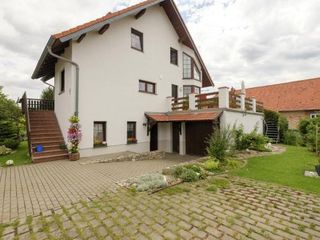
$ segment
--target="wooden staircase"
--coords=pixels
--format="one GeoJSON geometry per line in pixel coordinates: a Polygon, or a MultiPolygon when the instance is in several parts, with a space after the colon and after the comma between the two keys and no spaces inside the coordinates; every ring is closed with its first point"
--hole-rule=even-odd
{"type": "Polygon", "coordinates": [[[30,123],[30,128],[31,132],[30,135],[30,139],[32,146],[32,158],[35,163],[47,161],[59,160],[68,158],[68,154],[67,150],[63,149],[64,144],[64,140],[59,127],[54,111],[29,111],[30,123]],[[37,145],[42,145],[45,150],[42,152],[36,152],[35,149],[37,145]]]}
{"type": "Polygon", "coordinates": [[[56,116],[54,112],[54,101],[43,100],[35,99],[28,99],[25,93],[20,101],[22,105],[22,112],[24,113],[26,120],[26,125],[28,138],[29,152],[33,162],[37,163],[58,160],[68,159],[68,153],[64,146],[65,144],[56,116]],[[43,152],[36,152],[36,147],[40,144],[43,148],[43,152]]]}

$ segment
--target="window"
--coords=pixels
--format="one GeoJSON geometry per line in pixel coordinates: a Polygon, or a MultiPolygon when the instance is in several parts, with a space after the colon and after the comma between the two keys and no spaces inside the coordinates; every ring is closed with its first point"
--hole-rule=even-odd
{"type": "Polygon", "coordinates": [[[187,85],[183,86],[183,93],[184,97],[185,97],[192,93],[199,94],[201,93],[199,92],[201,92],[199,87],[190,85],[187,85]]]}
{"type": "Polygon", "coordinates": [[[170,63],[176,65],[178,65],[178,51],[176,49],[172,48],[170,48],[170,63]]]}
{"type": "Polygon", "coordinates": [[[106,122],[94,122],[94,145],[95,147],[102,146],[106,146],[106,122]]]}
{"type": "Polygon", "coordinates": [[[127,122],[127,142],[128,144],[137,143],[136,134],[136,122],[127,122]]]}
{"type": "Polygon", "coordinates": [[[156,84],[154,83],[141,80],[139,80],[139,91],[142,92],[154,94],[156,93],[156,84]]]}
{"type": "Polygon", "coordinates": [[[134,49],[141,51],[143,51],[143,33],[140,32],[134,29],[131,29],[131,47],[134,49]]]}
{"type": "Polygon", "coordinates": [[[201,75],[199,69],[196,64],[193,58],[188,55],[185,53],[183,53],[183,78],[186,79],[193,79],[201,81],[201,75]]]}
{"type": "Polygon", "coordinates": [[[185,54],[183,54],[183,78],[186,79],[191,79],[192,77],[192,58],[189,56],[185,54]]]}
{"type": "Polygon", "coordinates": [[[312,119],[315,118],[320,117],[320,113],[313,113],[311,114],[310,115],[311,120],[312,119]]]}
{"type": "Polygon", "coordinates": [[[65,90],[65,70],[62,70],[60,74],[60,93],[63,93],[65,90]]]}

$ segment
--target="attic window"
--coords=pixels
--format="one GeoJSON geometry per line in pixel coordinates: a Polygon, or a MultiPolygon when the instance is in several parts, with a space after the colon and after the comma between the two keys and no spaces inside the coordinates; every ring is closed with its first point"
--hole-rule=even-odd
{"type": "Polygon", "coordinates": [[[132,28],[131,31],[131,48],[135,49],[139,51],[143,52],[143,33],[140,32],[132,28]]]}
{"type": "Polygon", "coordinates": [[[178,65],[178,51],[176,49],[172,48],[170,48],[170,60],[171,64],[178,65]]]}

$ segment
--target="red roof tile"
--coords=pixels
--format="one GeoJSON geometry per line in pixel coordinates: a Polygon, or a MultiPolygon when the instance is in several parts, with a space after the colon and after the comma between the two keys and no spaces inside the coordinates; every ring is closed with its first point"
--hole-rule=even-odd
{"type": "Polygon", "coordinates": [[[121,15],[149,4],[158,1],[156,0],[147,0],[140,3],[136,4],[124,9],[114,12],[110,12],[104,16],[91,21],[64,31],[53,35],[54,38],[58,39],[64,37],[81,30],[94,25],[101,22],[105,21],[114,17],[121,15]]]}
{"type": "Polygon", "coordinates": [[[303,80],[297,81],[277,84],[251,88],[246,89],[246,95],[249,97],[255,97],[258,101],[262,101],[266,109],[278,111],[286,111],[309,110],[320,110],[320,78],[316,78],[314,79],[303,80]]]}
{"type": "Polygon", "coordinates": [[[221,112],[188,112],[184,113],[153,113],[155,114],[150,113],[146,114],[146,116],[154,121],[159,122],[171,122],[190,121],[200,121],[213,120],[219,117],[221,112]]]}

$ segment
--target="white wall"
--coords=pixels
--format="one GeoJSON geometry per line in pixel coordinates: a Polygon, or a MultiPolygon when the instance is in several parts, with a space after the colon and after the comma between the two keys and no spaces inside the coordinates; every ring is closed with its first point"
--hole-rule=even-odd
{"type": "MultiPolygon", "coordinates": [[[[171,84],[179,85],[179,96],[183,95],[182,83],[187,81],[182,79],[182,54],[184,50],[198,62],[193,51],[179,42],[179,38],[162,7],[158,5],[148,9],[144,15],[137,20],[132,15],[111,24],[110,28],[101,36],[96,32],[89,33],[80,43],[72,42],[72,60],[80,65],[79,115],[82,127],[83,137],[80,147],[82,155],[93,155],[125,150],[140,151],[149,151],[149,136],[147,136],[147,127],[142,125],[146,122],[144,112],[167,112],[166,97],[171,95],[171,84]],[[107,148],[93,149],[93,121],[107,121],[107,148]],[[140,52],[131,48],[131,27],[144,34],[144,53],[140,52]],[[136,121],[138,145],[127,145],[127,121],[136,121]],[[156,95],[139,92],[139,79],[157,83],[156,95]],[[179,53],[179,66],[170,64],[170,47],[177,49],[179,53]]],[[[70,98],[65,100],[63,95],[56,96],[57,106],[56,111],[62,131],[66,132],[68,126],[67,119],[73,112],[70,98]]],[[[159,146],[164,149],[170,148],[159,140],[159,146]]],[[[71,75],[67,75],[66,84],[70,79],[71,75]]],[[[202,69],[198,63],[198,70],[202,69]]],[[[68,97],[72,95],[72,89],[68,97]]],[[[168,125],[163,127],[168,129],[168,125]]]]}
{"type": "MultiPolygon", "coordinates": [[[[60,128],[66,141],[67,138],[67,130],[69,126],[68,118],[73,115],[74,111],[74,94],[75,96],[74,87],[74,70],[71,64],[65,62],[60,60],[59,59],[55,66],[55,75],[54,82],[55,90],[54,88],[55,102],[55,111],[59,124],[60,128]],[[62,70],[65,70],[65,91],[60,94],[60,78],[62,70]]],[[[72,53],[71,47],[65,48],[65,52],[62,56],[67,58],[71,58],[72,53]]]]}
{"type": "Polygon", "coordinates": [[[238,127],[243,126],[244,132],[248,133],[252,132],[257,126],[257,129],[258,133],[263,134],[263,118],[264,120],[263,114],[257,113],[243,112],[235,110],[224,110],[222,115],[220,119],[220,124],[222,128],[226,128],[226,127],[230,126],[231,129],[234,126],[238,127]]]}

